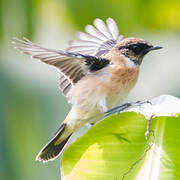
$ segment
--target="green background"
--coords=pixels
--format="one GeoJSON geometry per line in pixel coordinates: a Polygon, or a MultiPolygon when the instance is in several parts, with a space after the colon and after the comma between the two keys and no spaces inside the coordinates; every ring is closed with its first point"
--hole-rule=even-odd
{"type": "Polygon", "coordinates": [[[87,0],[89,1],[80,0],[0,0],[0,178],[4,180],[53,179],[60,179],[60,166],[59,159],[55,161],[45,164],[35,161],[36,155],[42,147],[46,143],[56,130],[65,117],[70,107],[60,93],[58,86],[58,73],[52,68],[21,54],[14,49],[11,43],[12,37],[22,38],[24,36],[47,47],[56,48],[63,48],[67,47],[67,41],[73,39],[75,31],[82,30],[86,24],[92,24],[94,18],[100,17],[104,20],[109,17],[113,18],[117,21],[120,31],[125,37],[132,36],[139,36],[148,40],[156,44],[164,46],[164,50],[148,55],[143,63],[138,84],[129,96],[128,100],[141,100],[148,99],[163,94],[171,94],[180,98],[180,75],[179,71],[180,63],[179,59],[180,53],[180,1],[178,0],[119,0],[87,0]]]}

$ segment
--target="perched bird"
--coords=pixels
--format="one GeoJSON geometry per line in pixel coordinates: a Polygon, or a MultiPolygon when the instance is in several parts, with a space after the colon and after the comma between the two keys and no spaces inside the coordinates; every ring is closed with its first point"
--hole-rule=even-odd
{"type": "Polygon", "coordinates": [[[95,19],[94,26],[88,24],[85,28],[85,32],[77,32],[78,39],[69,42],[69,47],[64,51],[45,48],[35,44],[25,38],[23,40],[15,39],[14,41],[15,47],[24,53],[30,55],[34,58],[39,59],[43,62],[56,67],[60,72],[59,86],[63,94],[72,105],[72,108],[58,130],[52,138],[43,148],[38,154],[36,159],[45,162],[57,158],[60,154],[73,133],[80,129],[84,125],[87,123],[93,124],[104,118],[104,113],[121,103],[137,82],[139,72],[139,68],[145,55],[150,51],[162,48],[158,46],[154,46],[143,39],[139,38],[128,38],[124,39],[120,34],[119,36],[118,28],[115,22],[112,18],[108,18],[105,23],[100,19],[95,19]]]}

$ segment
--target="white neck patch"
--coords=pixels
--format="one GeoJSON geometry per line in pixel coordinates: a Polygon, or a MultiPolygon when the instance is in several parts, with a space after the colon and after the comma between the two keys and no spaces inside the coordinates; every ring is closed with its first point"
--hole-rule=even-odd
{"type": "Polygon", "coordinates": [[[126,66],[129,68],[137,68],[139,66],[127,57],[123,55],[122,56],[125,61],[126,66]]]}

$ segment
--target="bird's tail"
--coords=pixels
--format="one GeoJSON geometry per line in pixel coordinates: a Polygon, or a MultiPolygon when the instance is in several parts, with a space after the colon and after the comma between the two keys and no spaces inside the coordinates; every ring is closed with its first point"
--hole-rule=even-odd
{"type": "Polygon", "coordinates": [[[61,153],[64,147],[68,141],[72,133],[68,133],[67,127],[66,123],[63,123],[52,138],[51,139],[42,149],[37,156],[36,159],[37,160],[45,162],[47,162],[51,160],[53,160],[58,157],[61,153]]]}

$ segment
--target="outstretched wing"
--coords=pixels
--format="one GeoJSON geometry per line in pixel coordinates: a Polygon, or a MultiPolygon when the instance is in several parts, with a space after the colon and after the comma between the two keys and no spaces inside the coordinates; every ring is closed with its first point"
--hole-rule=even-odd
{"type": "Polygon", "coordinates": [[[60,83],[60,88],[65,96],[69,95],[68,94],[68,93],[75,83],[77,83],[81,78],[87,74],[87,72],[92,71],[90,72],[96,71],[106,66],[109,62],[108,60],[100,58],[94,57],[96,56],[85,55],[78,53],[66,52],[59,50],[47,49],[35,44],[28,40],[28,39],[24,38],[24,40],[14,39],[13,43],[15,44],[15,47],[24,53],[30,55],[34,58],[39,59],[43,62],[54,66],[59,69],[61,75],[59,83],[60,83]]]}
{"type": "Polygon", "coordinates": [[[112,18],[108,18],[106,21],[106,25],[101,19],[95,19],[94,22],[94,26],[90,25],[87,25],[85,28],[86,33],[82,32],[78,32],[77,34],[78,40],[74,40],[69,42],[69,46],[67,49],[68,52],[72,52],[95,56],[99,56],[98,57],[108,52],[111,48],[115,46],[115,44],[123,38],[123,37],[121,34],[119,37],[119,33],[118,28],[115,22],[112,18]]]}

